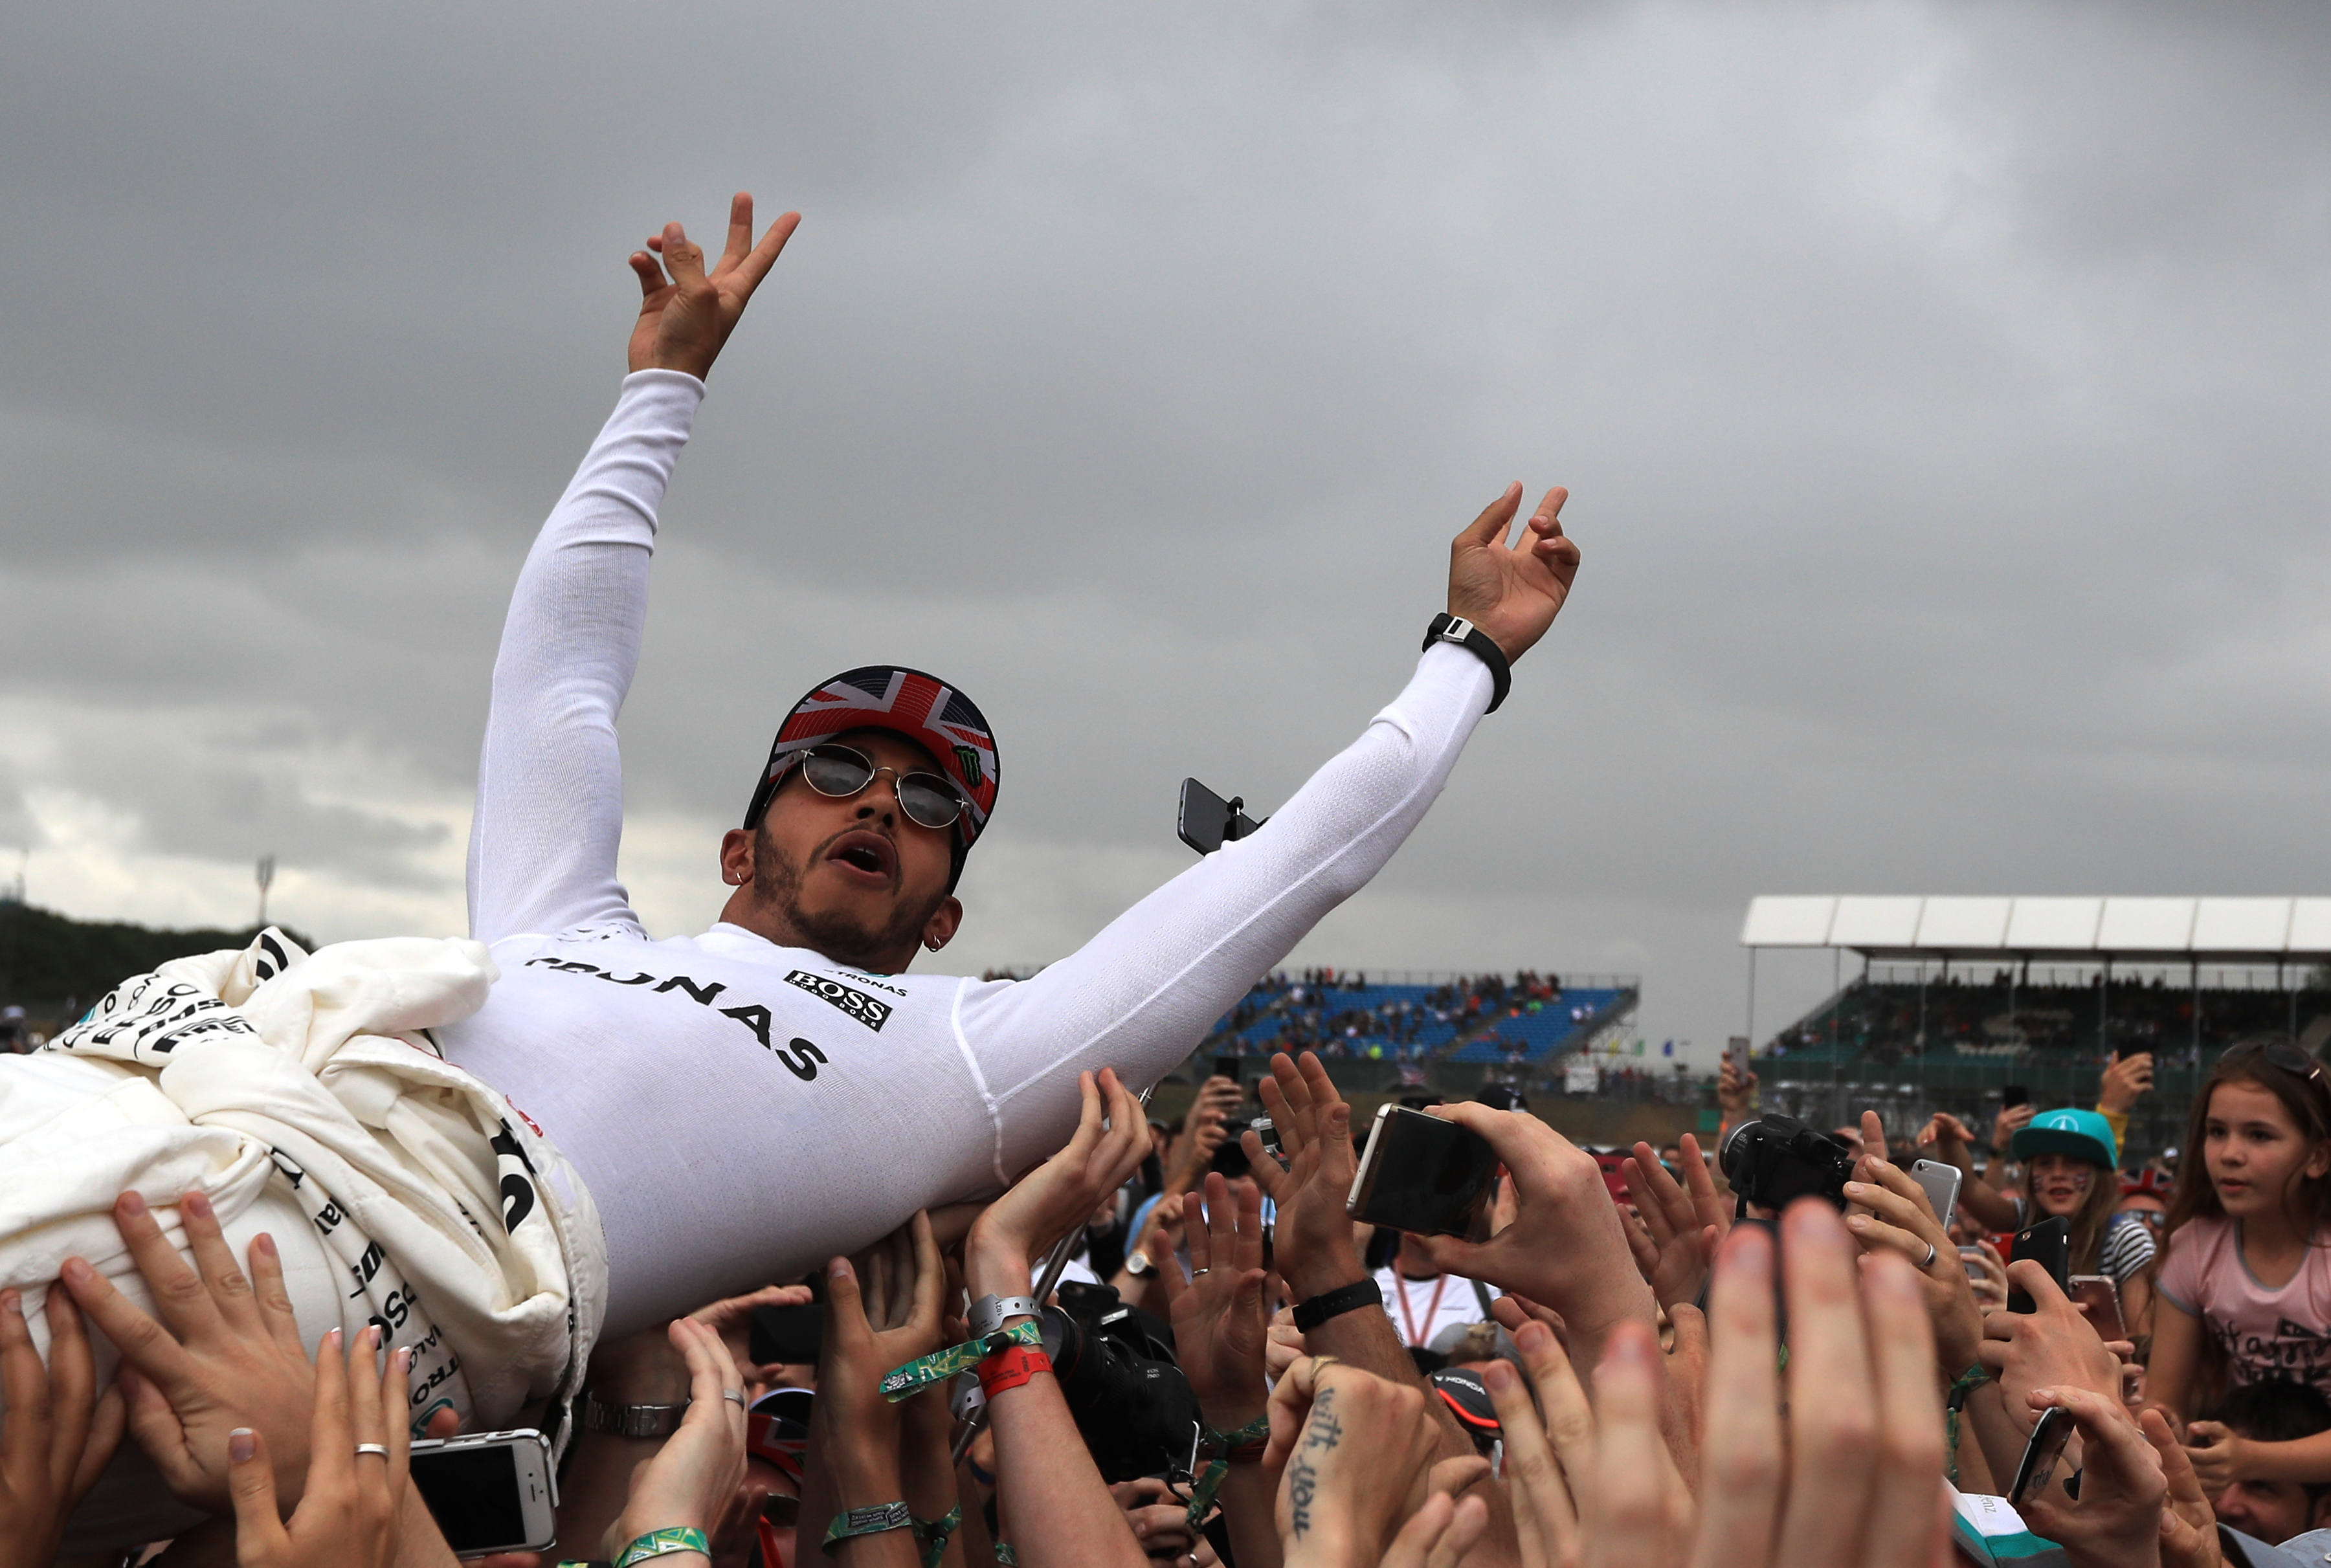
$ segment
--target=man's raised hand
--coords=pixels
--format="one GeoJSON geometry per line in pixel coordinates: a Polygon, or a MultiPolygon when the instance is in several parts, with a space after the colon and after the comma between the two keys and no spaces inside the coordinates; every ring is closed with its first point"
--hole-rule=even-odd
{"type": "Polygon", "coordinates": [[[1564,603],[1580,562],[1578,547],[1563,534],[1558,514],[1568,494],[1561,486],[1548,491],[1525,528],[1518,547],[1504,543],[1524,490],[1517,481],[1455,537],[1451,546],[1448,612],[1472,622],[1496,641],[1509,661],[1517,660],[1545,633],[1564,603]]]}
{"type": "Polygon", "coordinates": [[[752,296],[800,222],[798,212],[782,214],[755,244],[752,238],[753,202],[748,192],[734,196],[724,254],[707,274],[702,250],[689,241],[680,223],[670,223],[628,259],[642,288],[642,303],[629,342],[628,368],[633,372],[650,368],[672,369],[704,379],[752,296]]]}

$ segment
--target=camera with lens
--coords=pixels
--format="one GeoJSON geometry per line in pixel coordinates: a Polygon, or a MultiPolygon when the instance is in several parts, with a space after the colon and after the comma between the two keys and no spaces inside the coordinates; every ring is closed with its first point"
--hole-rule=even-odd
{"type": "Polygon", "coordinates": [[[1114,1288],[1064,1280],[1057,1288],[1057,1306],[1045,1307],[1042,1322],[1044,1347],[1077,1427],[1104,1479],[1112,1484],[1150,1476],[1191,1474],[1201,1427],[1199,1407],[1160,1325],[1122,1304],[1114,1288]]]}
{"type": "Polygon", "coordinates": [[[1777,1211],[1801,1196],[1819,1195],[1841,1209],[1844,1205],[1843,1185],[1851,1177],[1856,1156],[1841,1140],[1786,1116],[1768,1114],[1734,1126],[1721,1146],[1719,1161],[1727,1178],[1738,1195],[1743,1213],[1750,1203],[1777,1211]]]}

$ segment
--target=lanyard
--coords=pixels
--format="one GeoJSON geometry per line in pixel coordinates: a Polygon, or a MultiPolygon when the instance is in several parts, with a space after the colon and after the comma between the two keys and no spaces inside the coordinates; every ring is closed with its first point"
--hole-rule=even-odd
{"type": "MultiPolygon", "coordinates": [[[[1395,1268],[1393,1271],[1397,1287],[1403,1319],[1406,1331],[1406,1343],[1413,1347],[1423,1347],[1428,1341],[1419,1339],[1416,1325],[1411,1310],[1409,1293],[1410,1280],[1395,1268]]],[[[1437,1318],[1438,1309],[1448,1281],[1448,1275],[1438,1276],[1425,1317],[1428,1332],[1437,1318]]]]}

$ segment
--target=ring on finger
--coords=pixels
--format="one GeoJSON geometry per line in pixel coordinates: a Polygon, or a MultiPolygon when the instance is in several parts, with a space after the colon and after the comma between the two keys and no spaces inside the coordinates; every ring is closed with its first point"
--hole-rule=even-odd
{"type": "Polygon", "coordinates": [[[390,1456],[390,1450],[385,1445],[377,1443],[359,1443],[355,1445],[354,1451],[357,1456],[375,1455],[386,1459],[390,1456]]]}
{"type": "Polygon", "coordinates": [[[1928,1253],[1918,1266],[1922,1270],[1932,1266],[1935,1262],[1938,1255],[1938,1245],[1930,1240],[1928,1253]]]}
{"type": "Polygon", "coordinates": [[[735,1403],[741,1411],[747,1408],[747,1400],[743,1392],[723,1388],[721,1398],[735,1403]]]}

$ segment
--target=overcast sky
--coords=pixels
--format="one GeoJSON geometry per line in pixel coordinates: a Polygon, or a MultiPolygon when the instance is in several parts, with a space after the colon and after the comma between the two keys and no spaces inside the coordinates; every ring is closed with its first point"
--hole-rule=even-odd
{"type": "MultiPolygon", "coordinates": [[[[247,921],[256,856],[280,856],[274,913],[325,938],[462,929],[461,852],[493,642],[526,544],[613,401],[636,290],[623,258],[667,217],[713,241],[734,188],[806,220],[724,356],[665,512],[647,655],[625,715],[628,882],[657,935],[701,928],[721,902],[714,860],[785,704],[834,669],[892,660],[941,670],[981,701],[1002,737],[1003,801],[967,878],[958,967],[1050,960],[1188,860],[1171,828],[1185,773],[1271,808],[1399,689],[1443,589],[1447,537],[1508,480],[1567,485],[1584,564],[1572,601],[1407,849],[1295,956],[1344,966],[1641,972],[1646,1032],[1711,1045],[1742,1026],[1744,905],[1755,892],[2331,893],[2321,787],[2331,765],[2331,23],[2320,6],[1238,4],[1168,6],[20,5],[0,53],[0,196],[16,279],[0,346],[0,843],[26,846],[32,901],[77,915],[174,924],[247,921]]],[[[1758,1034],[1826,988],[1825,958],[1767,965],[1758,1034]]]]}

